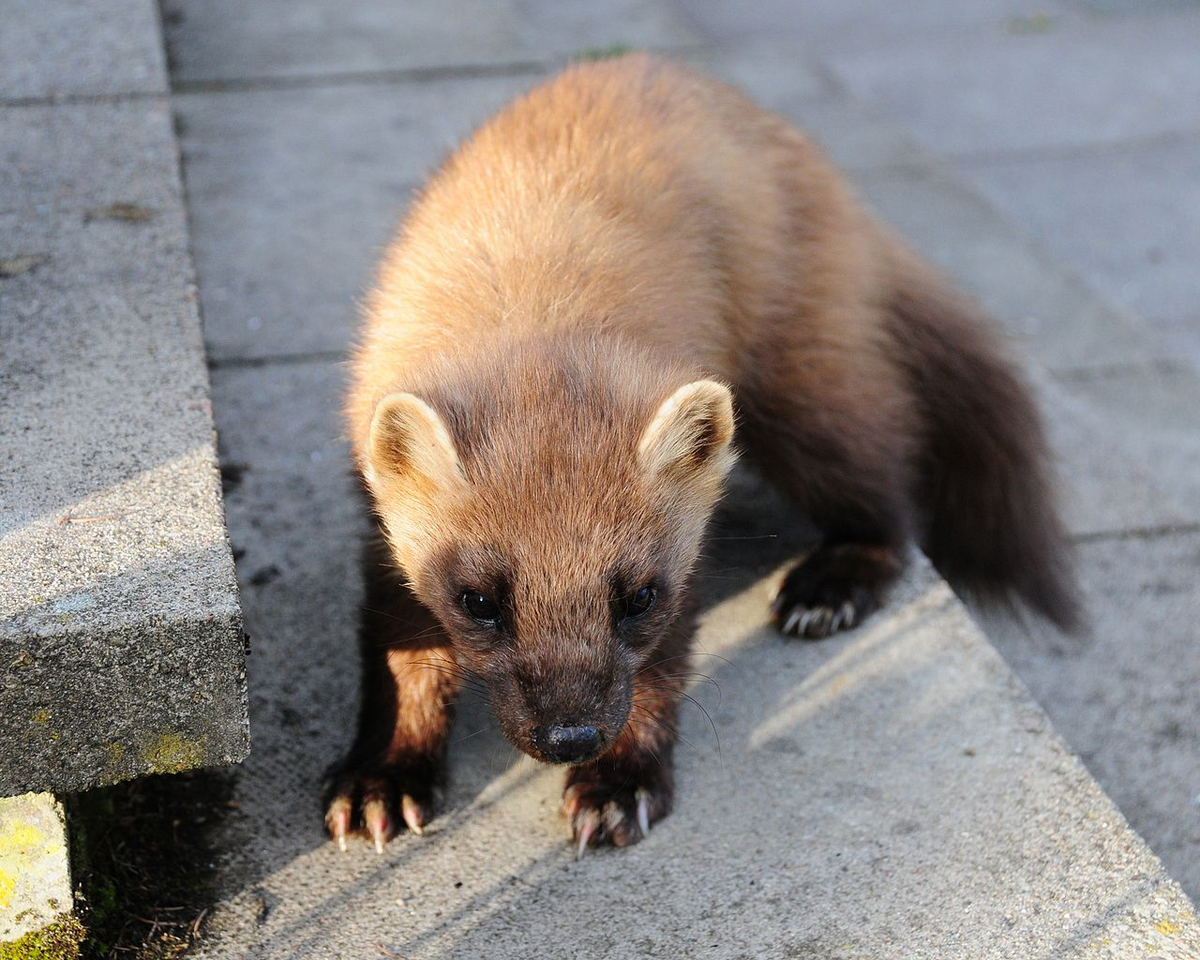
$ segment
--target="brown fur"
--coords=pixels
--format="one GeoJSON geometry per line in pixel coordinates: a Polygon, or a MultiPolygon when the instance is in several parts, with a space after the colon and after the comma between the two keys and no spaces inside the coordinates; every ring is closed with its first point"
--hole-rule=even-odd
{"type": "Polygon", "coordinates": [[[448,700],[463,669],[486,681],[505,733],[523,750],[540,757],[539,724],[593,725],[605,750],[570,773],[564,806],[582,843],[634,841],[639,813],[655,820],[671,807],[670,755],[688,641],[687,588],[703,529],[730,461],[731,387],[741,447],[826,530],[826,541],[785,579],[774,614],[784,630],[816,638],[862,620],[900,570],[906,541],[918,535],[947,575],[988,596],[1015,594],[1063,625],[1074,613],[1035,410],[973,310],[865,214],[814,146],[788,124],[727,88],[669,64],[639,55],[574,68],[521,99],[478,131],[434,174],[385,258],[367,305],[346,411],[354,450],[400,572],[372,588],[371,603],[410,612],[364,620],[365,702],[359,744],[338,771],[327,804],[335,834],[357,809],[377,836],[382,808],[418,827],[427,817],[431,785],[440,777],[448,700]],[[623,593],[653,582],[659,600],[641,620],[618,625],[613,612],[623,593]],[[466,588],[486,593],[503,613],[498,627],[482,627],[466,614],[459,594],[466,588]],[[407,666],[433,655],[454,665],[420,680],[407,666]],[[394,771],[380,806],[365,809],[382,769],[394,771]]]}

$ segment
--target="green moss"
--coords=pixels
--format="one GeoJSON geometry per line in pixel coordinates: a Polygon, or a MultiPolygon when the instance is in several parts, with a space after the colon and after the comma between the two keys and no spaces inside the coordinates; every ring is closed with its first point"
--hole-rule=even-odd
{"type": "Polygon", "coordinates": [[[617,58],[632,52],[634,48],[628,44],[620,43],[615,43],[605,47],[593,48],[583,48],[577,55],[577,59],[587,61],[594,61],[617,58]]]}
{"type": "Polygon", "coordinates": [[[80,921],[68,915],[62,915],[53,923],[37,931],[33,931],[16,941],[0,944],[0,960],[76,960],[80,953],[80,946],[86,935],[86,930],[80,921]]]}
{"type": "Polygon", "coordinates": [[[35,724],[44,725],[48,724],[51,717],[49,710],[42,708],[37,710],[32,714],[31,719],[35,724]]]}
{"type": "Polygon", "coordinates": [[[105,746],[106,764],[111,767],[118,767],[124,759],[125,751],[124,747],[114,741],[110,741],[105,746]]]}
{"type": "Polygon", "coordinates": [[[177,733],[164,733],[142,747],[139,753],[143,761],[147,763],[154,773],[177,773],[195,768],[202,764],[206,756],[205,743],[201,740],[190,740],[177,733]]]}

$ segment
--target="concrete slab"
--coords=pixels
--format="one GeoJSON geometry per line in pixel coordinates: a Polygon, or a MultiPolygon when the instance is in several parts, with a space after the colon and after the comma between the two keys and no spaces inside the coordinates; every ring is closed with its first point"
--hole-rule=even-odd
{"type": "Polygon", "coordinates": [[[556,810],[561,772],[517,761],[480,704],[465,704],[452,749],[453,779],[445,807],[425,838],[400,837],[379,858],[361,841],[344,856],[323,839],[315,800],[322,771],[346,744],[354,714],[353,620],[361,597],[353,542],[362,522],[353,500],[334,408],[342,372],[332,363],[220,369],[213,375],[225,461],[239,477],[228,498],[232,534],[241,554],[247,622],[256,639],[250,677],[256,718],[256,752],[235,774],[234,807],[221,815],[216,834],[222,902],[213,910],[199,957],[452,957],[673,956],[1068,957],[1189,956],[1200,948],[1195,911],[1070,753],[944,587],[919,565],[880,617],[853,634],[822,644],[790,644],[762,628],[772,573],[796,545],[794,526],[753,482],[741,484],[724,514],[703,593],[707,608],[696,667],[714,680],[692,691],[710,714],[718,739],[698,709],[685,714],[678,809],[639,847],[572,860],[556,810]],[[612,921],[636,912],[635,925],[612,921]]]}
{"type": "Polygon", "coordinates": [[[1165,370],[1156,372],[1123,372],[1064,384],[1064,388],[1081,402],[1087,404],[1104,423],[1110,436],[1117,438],[1128,456],[1152,473],[1159,487],[1185,509],[1193,521],[1200,517],[1200,379],[1189,370],[1178,371],[1165,370]]]}
{"type": "Polygon", "coordinates": [[[0,376],[0,460],[6,464],[0,491],[0,797],[33,789],[76,790],[149,772],[236,761],[247,751],[240,619],[213,449],[212,414],[195,300],[169,106],[153,100],[0,109],[0,136],[6,154],[0,192],[11,206],[0,214],[0,258],[6,266],[0,305],[0,337],[6,356],[0,376]]]}
{"type": "Polygon", "coordinates": [[[1070,384],[1055,382],[1036,368],[1030,369],[1053,452],[1058,462],[1061,503],[1068,532],[1077,537],[1091,538],[1131,531],[1190,525],[1200,522],[1200,510],[1193,500],[1190,504],[1172,480],[1157,464],[1125,446],[1125,432],[1114,429],[1112,419],[1070,384]]]}
{"type": "Polygon", "coordinates": [[[1200,233],[1194,226],[1200,219],[1200,138],[1192,137],[1122,147],[1118,150],[962,164],[956,170],[1004,214],[1021,225],[1051,255],[1078,273],[1107,298],[1146,319],[1171,343],[1173,354],[1200,369],[1200,279],[1194,266],[1200,259],[1200,233]]]}
{"type": "MultiPolygon", "coordinates": [[[[74,904],[69,861],[69,844],[63,809],[51,794],[31,793],[16,797],[0,798],[0,956],[6,953],[5,947],[57,924],[73,912],[74,904]]],[[[13,956],[38,956],[31,950],[26,954],[13,956]]]]}
{"type": "Polygon", "coordinates": [[[854,94],[911,127],[921,142],[937,152],[971,154],[1105,142],[1196,129],[1200,124],[1200,59],[1195,56],[1195,38],[1200,30],[1200,8],[1173,16],[1048,21],[1046,29],[1011,32],[984,29],[942,37],[926,34],[909,43],[896,43],[884,37],[853,52],[835,52],[827,59],[832,69],[854,94]]]}
{"type": "Polygon", "coordinates": [[[90,96],[132,93],[166,93],[167,83],[157,6],[153,0],[76,0],[48,3],[43,0],[14,0],[4,5],[4,28],[0,33],[0,101],[31,98],[54,98],[71,95],[90,96]]]}
{"type": "Polygon", "coordinates": [[[192,216],[193,248],[202,289],[206,339],[213,358],[258,357],[340,350],[349,342],[355,317],[355,299],[368,283],[381,246],[388,241],[414,189],[460,138],[537,78],[525,77],[449,80],[432,84],[373,85],[192,95],[175,100],[184,130],[182,141],[192,216]]]}
{"type": "Polygon", "coordinates": [[[1068,642],[1039,626],[1025,632],[1010,623],[987,622],[989,635],[1102,785],[1194,900],[1200,896],[1200,710],[1193,692],[1200,687],[1200,660],[1195,655],[1195,614],[1200,605],[1200,585],[1194,573],[1200,565],[1200,535],[1189,533],[1148,538],[1134,537],[1083,544],[1077,554],[1094,630],[1086,642],[1068,642]]]}
{"type": "Polygon", "coordinates": [[[1055,263],[969,188],[947,173],[928,167],[903,170],[865,171],[852,176],[870,204],[916,248],[963,286],[1000,322],[1006,334],[1043,367],[1053,370],[1151,364],[1167,353],[1140,322],[1113,309],[1055,263]]]}
{"type": "Polygon", "coordinates": [[[288,79],[420,69],[473,68],[489,65],[556,61],[589,50],[603,50],[616,44],[666,48],[694,44],[700,39],[670,3],[659,0],[613,0],[602,5],[557,3],[552,0],[411,0],[401,6],[386,0],[331,6],[324,0],[259,0],[250,6],[235,0],[168,0],[162,5],[175,82],[189,84],[255,78],[288,79]]]}

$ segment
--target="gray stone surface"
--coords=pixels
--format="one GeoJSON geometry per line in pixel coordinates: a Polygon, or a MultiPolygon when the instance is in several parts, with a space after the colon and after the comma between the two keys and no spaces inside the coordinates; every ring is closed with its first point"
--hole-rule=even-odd
{"type": "Polygon", "coordinates": [[[1021,224],[1052,256],[1071,267],[1110,300],[1147,319],[1178,356],[1200,371],[1200,274],[1200,229],[1200,136],[1191,136],[1127,146],[1119,149],[1045,157],[1037,156],[961,164],[957,170],[1010,219],[1021,224]]]}
{"type": "Polygon", "coordinates": [[[191,206],[194,254],[203,290],[206,338],[214,359],[256,357],[345,349],[355,321],[354,301],[369,281],[373,264],[416,187],[463,135],[537,78],[529,76],[388,85],[355,85],[320,89],[276,90],[183,96],[175,101],[185,130],[182,141],[191,206]]]}
{"type": "Polygon", "coordinates": [[[155,0],[7,0],[3,7],[3,27],[0,31],[0,100],[165,92],[167,79],[155,0]]]}
{"type": "Polygon", "coordinates": [[[1118,437],[1127,454],[1151,473],[1160,489],[1184,507],[1192,521],[1200,520],[1200,379],[1189,370],[1153,372],[1122,371],[1103,377],[1083,379],[1066,385],[1073,395],[1090,406],[1106,425],[1110,435],[1118,437]]]}
{"type": "MultiPolygon", "coordinates": [[[[972,154],[1101,142],[1193,129],[1200,125],[1200,59],[1195,54],[1195,37],[1200,34],[1200,8],[1188,13],[1150,18],[1050,19],[1045,29],[1008,32],[991,28],[942,36],[930,33],[910,43],[897,43],[874,31],[874,40],[853,51],[829,56],[831,69],[857,96],[911,127],[925,146],[949,153],[972,154]]],[[[938,3],[939,9],[950,10],[954,4],[938,3]]]]}
{"type": "Polygon", "coordinates": [[[1062,508],[1067,528],[1073,536],[1091,538],[1136,530],[1151,530],[1200,523],[1200,503],[1188,497],[1154,461],[1126,447],[1119,432],[1112,429],[1113,420],[1079,391],[1077,383],[1059,383],[1031,368],[1051,447],[1057,459],[1062,508]]]}
{"type": "Polygon", "coordinates": [[[158,99],[128,102],[0,108],[0,136],[5,160],[0,173],[0,259],[7,264],[0,294],[0,340],[5,346],[0,378],[0,505],[0,796],[32,790],[75,790],[144,773],[240,760],[247,752],[242,639],[231,557],[225,534],[213,444],[212,419],[169,107],[158,99]]]}
{"type": "Polygon", "coordinates": [[[408,0],[400,12],[393,0],[365,0],[351,4],[331,5],[323,0],[258,0],[250,5],[237,0],[166,0],[163,7],[175,79],[184,83],[249,78],[305,78],[428,68],[441,69],[552,61],[621,43],[666,48],[696,43],[698,36],[671,4],[662,0],[610,0],[606,4],[564,3],[549,0],[408,0]]]}
{"type": "Polygon", "coordinates": [[[909,242],[981,302],[982,306],[1001,322],[1004,332],[1039,365],[1050,370],[1093,368],[1146,364],[1163,357],[1164,348],[1141,324],[1104,303],[1094,293],[1060,267],[974,193],[947,172],[926,168],[867,171],[853,177],[871,206],[909,242]]]}
{"type": "Polygon", "coordinates": [[[217,835],[222,902],[213,911],[200,957],[468,957],[657,956],[1068,957],[1189,956],[1200,948],[1200,930],[1190,905],[1082,769],[943,585],[919,566],[880,616],[853,634],[822,644],[788,643],[762,628],[770,582],[796,541],[773,500],[743,479],[722,517],[720,539],[702,593],[708,603],[696,667],[715,681],[692,690],[713,720],[690,707],[684,721],[678,809],[638,848],[572,859],[556,809],[562,772],[517,759],[482,706],[468,702],[452,739],[452,784],[443,810],[424,838],[399,837],[380,858],[360,840],[343,856],[324,838],[315,802],[323,770],[345,747],[352,729],[356,680],[352,636],[360,591],[354,546],[363,521],[353,498],[335,408],[343,373],[331,362],[218,370],[213,380],[224,456],[240,478],[228,496],[231,533],[240,552],[247,623],[256,640],[250,676],[257,750],[237,772],[233,810],[223,814],[217,835]]]}
{"type": "Polygon", "coordinates": [[[1142,835],[1150,839],[1170,872],[1189,891],[1200,891],[1200,717],[1195,708],[1195,691],[1200,688],[1200,657],[1196,656],[1196,612],[1200,607],[1200,582],[1194,573],[1200,564],[1200,534],[1190,533],[1150,538],[1130,537],[1080,545],[1079,558],[1093,629],[1085,642],[1066,641],[1039,625],[1025,632],[1010,623],[988,621],[988,634],[1049,711],[1052,721],[1142,835]]]}

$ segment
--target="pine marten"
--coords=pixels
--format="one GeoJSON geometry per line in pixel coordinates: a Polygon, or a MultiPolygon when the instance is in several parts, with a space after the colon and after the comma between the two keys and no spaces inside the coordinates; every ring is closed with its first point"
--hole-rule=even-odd
{"type": "Polygon", "coordinates": [[[347,832],[361,828],[381,847],[402,824],[418,834],[429,821],[442,777],[452,700],[467,675],[484,682],[504,734],[538,760],[568,765],[563,807],[577,846],[636,843],[673,805],[672,754],[691,634],[688,592],[703,533],[737,448],[823,529],[823,541],[783,579],[769,614],[783,634],[814,639],[858,625],[877,608],[914,537],[951,583],[984,599],[1019,600],[1065,629],[1077,623],[1075,592],[1048,481],[1048,456],[1035,405],[978,311],[868,215],[814,145],[785,121],[723,85],[648,55],[577,65],[513,103],[460,146],[428,181],[386,255],[368,297],[346,408],[354,455],[378,519],[379,541],[369,546],[363,631],[363,702],[357,741],[326,784],[326,826],[344,849],[347,832]]]}

